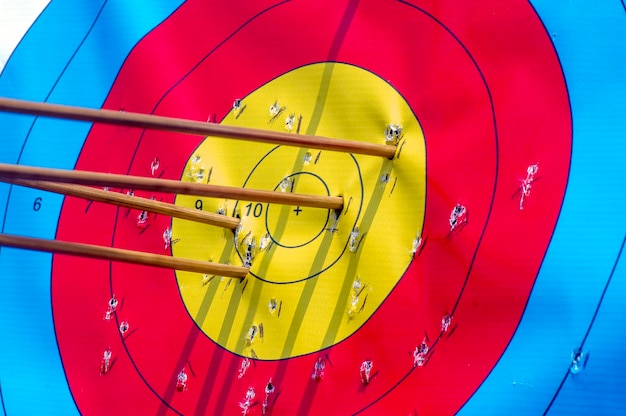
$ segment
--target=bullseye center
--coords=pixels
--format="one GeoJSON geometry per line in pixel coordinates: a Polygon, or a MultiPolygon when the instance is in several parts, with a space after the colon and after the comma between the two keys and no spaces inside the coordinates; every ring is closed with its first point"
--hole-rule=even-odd
{"type": "MultiPolygon", "coordinates": [[[[330,210],[292,206],[284,208],[277,206],[268,205],[265,219],[267,232],[274,243],[287,248],[296,248],[312,242],[322,234],[327,226],[331,214],[330,210]],[[277,235],[276,231],[282,228],[283,217],[280,213],[284,209],[288,210],[285,232],[277,235]],[[302,228],[306,231],[301,233],[294,232],[291,228],[302,228]]],[[[308,193],[315,195],[329,195],[329,190],[322,178],[309,172],[298,172],[285,177],[274,189],[283,191],[298,192],[302,189],[306,189],[308,193]]]]}

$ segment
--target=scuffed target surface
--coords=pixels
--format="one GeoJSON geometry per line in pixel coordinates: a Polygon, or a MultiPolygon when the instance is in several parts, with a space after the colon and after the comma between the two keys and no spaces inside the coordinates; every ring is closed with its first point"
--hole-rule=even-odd
{"type": "MultiPolygon", "coordinates": [[[[492,2],[463,6],[433,2],[261,2],[250,5],[163,2],[157,7],[108,1],[87,5],[68,1],[51,3],[27,33],[0,76],[1,94],[37,100],[219,121],[231,111],[233,99],[244,97],[282,74],[313,63],[332,71],[334,61],[360,67],[385,81],[405,99],[422,128],[426,154],[425,207],[422,214],[424,246],[389,293],[355,333],[336,345],[302,356],[273,360],[255,360],[241,380],[237,376],[243,358],[216,345],[200,328],[211,323],[212,314],[202,306],[190,317],[173,272],[6,249],[0,251],[7,339],[14,340],[2,346],[2,398],[6,414],[42,413],[37,402],[25,399],[36,392],[58,414],[238,414],[248,386],[255,387],[258,403],[250,412],[260,414],[264,387],[271,376],[276,387],[268,412],[309,414],[398,413],[571,413],[567,406],[602,406],[607,413],[616,412],[620,403],[613,387],[590,391],[589,384],[618,376],[623,364],[615,353],[621,344],[601,341],[608,331],[620,333],[615,311],[619,310],[624,227],[614,222],[614,210],[624,198],[617,190],[624,182],[621,141],[623,104],[618,98],[624,82],[615,68],[623,67],[624,8],[617,2],[612,6],[571,5],[566,14],[552,5],[492,2]],[[535,162],[539,168],[523,210],[519,210],[521,186],[528,166],[535,162]],[[581,347],[590,357],[584,372],[568,376],[572,350],[581,347]],[[412,351],[427,335],[430,353],[426,366],[414,369],[412,351]],[[455,203],[467,207],[467,224],[451,233],[449,218],[455,203]],[[367,387],[360,384],[358,368],[364,359],[373,360],[375,376],[367,387]],[[98,369],[104,349],[111,348],[115,362],[109,374],[100,377],[98,369]],[[324,377],[318,384],[309,378],[318,357],[327,363],[324,377]],[[112,295],[121,301],[112,321],[102,319],[112,295]],[[177,393],[175,380],[182,368],[189,374],[188,390],[177,393]],[[70,34],[61,17],[70,13],[80,18],[70,34]],[[451,326],[443,333],[439,324],[446,313],[452,316],[451,326]],[[117,326],[126,319],[131,329],[121,337],[117,326]],[[601,81],[606,88],[590,88],[601,81]]],[[[6,145],[1,161],[149,176],[155,156],[160,160],[157,175],[180,180],[203,138],[140,130],[89,125],[2,114],[6,145]]],[[[136,228],[137,213],[4,185],[3,232],[163,252],[162,232],[172,223],[167,217],[151,218],[147,230],[136,228]]],[[[317,100],[324,122],[350,127],[360,122],[326,102],[324,81],[319,83],[317,100]]],[[[202,290],[233,300],[242,286],[216,281],[202,290]]],[[[370,122],[387,125],[390,109],[376,101],[369,110],[370,122]]],[[[300,303],[287,326],[291,332],[306,320],[307,305],[300,303]]],[[[329,305],[329,314],[346,320],[346,302],[329,305]]],[[[223,164],[237,164],[237,156],[225,155],[223,164]]],[[[411,172],[397,171],[398,182],[411,172]]],[[[349,294],[351,278],[342,289],[349,294]]]]}

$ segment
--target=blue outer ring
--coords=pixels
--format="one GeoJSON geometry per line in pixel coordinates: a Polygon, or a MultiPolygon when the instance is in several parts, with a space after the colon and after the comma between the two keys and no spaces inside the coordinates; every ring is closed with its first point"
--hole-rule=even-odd
{"type": "MultiPolygon", "coordinates": [[[[626,198],[626,168],[623,161],[626,154],[626,79],[626,6],[618,1],[588,3],[576,0],[565,5],[547,0],[531,0],[553,41],[564,71],[574,118],[571,170],[561,214],[521,322],[509,346],[483,384],[461,410],[460,415],[541,414],[626,414],[623,398],[623,375],[626,371],[624,351],[626,320],[621,318],[626,290],[626,260],[622,257],[626,227],[620,212],[626,198]],[[571,351],[579,346],[591,353],[587,368],[575,376],[567,375],[571,351]]],[[[95,107],[101,107],[120,68],[133,46],[180,5],[181,0],[137,1],[106,0],[56,0],[50,3],[23,39],[0,75],[0,96],[95,107]],[[101,48],[112,40],[113,35],[116,48],[101,48]],[[81,17],[69,23],[68,16],[81,17]],[[128,19],[133,25],[120,25],[128,19]]],[[[0,289],[4,301],[0,312],[5,342],[0,343],[0,398],[5,414],[16,415],[50,414],[69,415],[78,413],[67,384],[59,356],[50,308],[51,255],[3,248],[0,252],[0,289]]],[[[0,162],[73,168],[89,130],[89,125],[0,113],[0,162]]],[[[0,215],[3,232],[54,239],[63,197],[38,191],[0,184],[0,215]],[[38,196],[44,199],[40,210],[35,213],[32,204],[38,196]]]]}
{"type": "Polygon", "coordinates": [[[561,214],[520,324],[506,351],[482,385],[460,411],[459,415],[622,414],[626,414],[626,403],[623,398],[623,376],[626,371],[624,352],[626,321],[622,318],[626,280],[624,256],[619,257],[626,230],[626,222],[619,220],[619,210],[626,202],[626,115],[626,11],[619,2],[596,2],[592,4],[577,0],[566,5],[548,0],[533,0],[532,4],[552,39],[563,69],[571,103],[573,122],[573,145],[570,173],[561,214]],[[591,353],[586,370],[573,377],[568,374],[572,351],[581,346],[591,353]]]}
{"type": "MultiPolygon", "coordinates": [[[[17,47],[0,76],[0,96],[100,108],[124,61],[137,42],[170,14],[181,4],[182,0],[162,0],[158,2],[143,0],[126,1],[118,0],[55,0],[45,9],[17,47]],[[113,42],[116,48],[102,48],[113,42]]],[[[78,412],[68,387],[58,350],[52,318],[50,284],[51,254],[1,248],[0,253],[0,291],[3,295],[3,305],[0,311],[0,320],[3,324],[3,340],[0,344],[0,372],[2,405],[5,415],[74,415],[78,412]]],[[[1,137],[0,162],[73,169],[90,128],[90,124],[38,118],[0,113],[1,137]]],[[[30,189],[0,185],[0,216],[4,233],[54,239],[63,197],[30,189]],[[34,199],[43,198],[40,211],[33,212],[34,199]]]]}

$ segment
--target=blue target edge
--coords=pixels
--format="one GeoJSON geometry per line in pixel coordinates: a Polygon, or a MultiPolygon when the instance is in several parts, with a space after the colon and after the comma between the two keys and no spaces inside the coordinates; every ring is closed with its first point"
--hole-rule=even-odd
{"type": "Polygon", "coordinates": [[[615,216],[625,204],[626,174],[626,10],[619,1],[588,2],[574,1],[564,5],[560,2],[541,0],[532,3],[552,39],[562,66],[571,103],[573,123],[573,146],[570,172],[564,201],[557,225],[519,326],[506,351],[485,381],[461,410],[460,415],[489,415],[518,414],[523,415],[626,414],[623,380],[626,375],[626,322],[622,317],[626,300],[625,255],[620,255],[626,231],[626,224],[615,216]],[[573,376],[568,374],[572,353],[584,339],[583,351],[590,352],[586,370],[573,376]],[[601,305],[604,287],[609,288],[601,305]]]}
{"type": "MultiPolygon", "coordinates": [[[[519,327],[508,348],[483,384],[461,410],[460,415],[519,414],[624,414],[623,379],[626,369],[623,306],[626,302],[626,263],[621,254],[626,228],[619,210],[625,204],[626,104],[626,11],[619,1],[589,3],[576,0],[565,5],[543,0],[532,2],[553,41],[565,75],[572,108],[574,127],[571,169],[561,215],[519,327]],[[572,352],[584,340],[583,349],[591,354],[585,371],[574,376],[567,375],[572,352]]],[[[181,1],[105,1],[55,0],[47,7],[19,45],[0,76],[0,95],[5,96],[100,108],[120,68],[133,46],[180,5],[181,1]]],[[[0,289],[5,301],[0,311],[5,342],[0,343],[0,378],[4,413],[11,415],[55,414],[69,415],[78,413],[66,383],[53,328],[50,293],[51,255],[3,248],[0,252],[0,289]]],[[[0,162],[67,168],[73,168],[90,127],[86,124],[42,119],[0,113],[0,162]]],[[[62,202],[61,196],[34,190],[0,185],[0,215],[3,219],[3,232],[54,239],[62,202]],[[32,216],[34,199],[44,197],[41,210],[32,216]]]]}
{"type": "MultiPolygon", "coordinates": [[[[138,41],[180,6],[181,0],[86,1],[78,0],[51,1],[28,31],[10,58],[0,77],[0,96],[92,107],[101,107],[125,59],[138,41]]],[[[0,291],[4,299],[0,312],[3,340],[0,344],[0,377],[3,412],[8,415],[71,415],[79,413],[69,390],[59,355],[52,319],[50,288],[51,254],[3,248],[0,252],[0,291]]],[[[90,128],[90,124],[0,113],[0,162],[70,169],[74,167],[90,128]]],[[[59,195],[1,184],[0,189],[0,216],[3,220],[2,227],[4,233],[54,239],[63,198],[59,195]],[[40,209],[34,212],[35,198],[43,198],[40,209]]]]}

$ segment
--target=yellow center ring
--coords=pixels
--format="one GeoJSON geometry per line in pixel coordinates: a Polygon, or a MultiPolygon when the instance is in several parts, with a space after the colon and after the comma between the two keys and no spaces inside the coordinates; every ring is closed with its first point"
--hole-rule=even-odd
{"type": "Polygon", "coordinates": [[[377,309],[393,289],[411,262],[413,249],[422,231],[425,201],[426,161],[424,138],[420,125],[405,100],[388,83],[364,69],[341,63],[318,63],[295,69],[269,82],[238,102],[224,120],[226,124],[380,143],[385,143],[385,128],[392,123],[403,127],[394,161],[374,157],[235,141],[211,137],[205,139],[187,163],[183,180],[249,188],[344,197],[344,208],[341,214],[322,209],[257,203],[253,201],[228,201],[179,195],[175,204],[241,217],[241,228],[236,232],[174,219],[172,227],[173,238],[180,240],[172,247],[175,256],[235,264],[250,263],[250,276],[242,282],[185,272],[176,272],[181,295],[191,317],[208,316],[197,325],[215,342],[234,353],[266,360],[282,359],[307,354],[334,345],[358,330],[377,309]]]}

